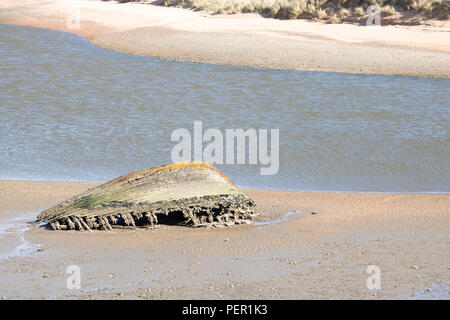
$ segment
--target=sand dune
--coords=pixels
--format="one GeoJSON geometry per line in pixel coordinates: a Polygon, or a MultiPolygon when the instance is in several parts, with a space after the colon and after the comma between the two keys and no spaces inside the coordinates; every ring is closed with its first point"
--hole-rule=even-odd
{"type": "Polygon", "coordinates": [[[431,26],[395,26],[369,27],[346,24],[333,24],[315,23],[303,20],[283,20],[264,18],[254,14],[214,15],[177,8],[168,8],[155,5],[134,3],[120,4],[112,2],[82,0],[70,1],[22,1],[18,3],[5,0],[0,0],[0,21],[4,22],[52,28],[71,31],[86,36],[94,44],[110,49],[133,54],[184,61],[270,68],[355,73],[405,75],[448,78],[450,74],[450,37],[448,21],[437,21],[431,26]],[[78,11],[80,19],[79,30],[73,19],[78,11]]]}

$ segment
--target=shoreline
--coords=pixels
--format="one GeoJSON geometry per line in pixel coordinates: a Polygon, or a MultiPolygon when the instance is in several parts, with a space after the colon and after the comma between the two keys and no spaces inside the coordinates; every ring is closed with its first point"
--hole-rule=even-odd
{"type": "Polygon", "coordinates": [[[91,183],[20,181],[0,180],[0,224],[15,223],[0,235],[3,244],[1,253],[8,252],[22,243],[35,250],[30,254],[22,255],[20,251],[12,257],[0,260],[0,295],[8,299],[43,299],[51,297],[61,299],[295,299],[404,299],[409,297],[444,299],[450,277],[448,239],[450,196],[439,194],[370,194],[291,192],[248,189],[243,190],[256,202],[260,215],[253,221],[279,223],[259,223],[212,229],[161,225],[153,229],[124,230],[83,232],[77,231],[50,231],[34,225],[25,231],[23,240],[17,238],[31,215],[96,185],[91,183]],[[74,264],[80,266],[82,273],[82,289],[73,291],[66,288],[66,267],[74,264]],[[382,289],[373,291],[366,288],[367,265],[378,265],[382,273],[382,289]],[[433,290],[419,295],[425,287],[433,290]],[[23,220],[24,225],[15,225],[23,220]]]}
{"type": "Polygon", "coordinates": [[[19,5],[0,0],[0,22],[41,27],[72,32],[84,36],[93,44],[113,51],[178,61],[274,69],[365,74],[412,76],[438,78],[450,78],[450,24],[446,21],[435,27],[413,26],[397,26],[365,27],[349,24],[327,24],[302,20],[279,20],[261,17],[255,14],[214,15],[178,8],[170,8],[147,4],[130,3],[120,4],[112,2],[78,0],[73,2],[80,6],[80,29],[69,29],[67,23],[70,12],[55,1],[26,1],[19,5]]]}
{"type": "MultiPolygon", "coordinates": [[[[312,193],[346,194],[369,194],[412,195],[449,195],[450,191],[382,191],[374,191],[338,190],[321,190],[299,189],[288,189],[272,188],[253,186],[238,186],[239,188],[245,190],[253,190],[266,191],[270,192],[272,191],[289,192],[312,193]]],[[[54,179],[56,180],[36,179],[27,179],[5,178],[0,178],[0,184],[7,182],[14,182],[31,183],[35,182],[40,183],[84,184],[99,185],[108,182],[77,180],[69,180],[61,179],[63,180],[54,179]]]]}

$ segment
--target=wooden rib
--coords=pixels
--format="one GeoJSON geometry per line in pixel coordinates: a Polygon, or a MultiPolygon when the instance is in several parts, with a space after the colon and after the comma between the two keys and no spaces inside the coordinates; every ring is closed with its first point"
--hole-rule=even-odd
{"type": "Polygon", "coordinates": [[[65,218],[67,219],[68,226],[70,230],[74,230],[75,228],[75,226],[70,218],[70,217],[65,218]]]}
{"type": "Polygon", "coordinates": [[[110,219],[112,224],[117,224],[117,220],[115,216],[114,215],[110,215],[108,218],[110,219]]]}
{"type": "Polygon", "coordinates": [[[75,216],[73,217],[72,218],[76,224],[76,225],[78,228],[78,230],[83,231],[84,229],[84,228],[81,223],[79,219],[77,219],[79,218],[75,216]]]}
{"type": "Polygon", "coordinates": [[[108,230],[112,231],[112,228],[108,221],[109,220],[105,217],[102,217],[103,220],[105,225],[108,230]]]}
{"type": "Polygon", "coordinates": [[[80,221],[83,226],[86,230],[90,232],[92,231],[88,225],[84,220],[83,218],[80,218],[80,221]]]}
{"type": "Polygon", "coordinates": [[[128,219],[133,227],[136,228],[135,222],[132,215],[130,214],[128,214],[128,219]]]}

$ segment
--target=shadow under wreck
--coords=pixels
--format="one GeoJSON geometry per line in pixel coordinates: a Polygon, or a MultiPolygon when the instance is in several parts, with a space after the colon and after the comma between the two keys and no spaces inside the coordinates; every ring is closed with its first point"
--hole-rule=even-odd
{"type": "Polygon", "coordinates": [[[115,228],[121,228],[152,227],[157,224],[182,225],[194,227],[207,226],[227,226],[243,223],[249,223],[252,218],[257,215],[255,203],[214,166],[204,162],[181,162],[175,164],[157,167],[127,174],[91,189],[42,212],[37,216],[37,223],[55,230],[85,230],[89,231],[93,229],[108,230],[115,228]]]}

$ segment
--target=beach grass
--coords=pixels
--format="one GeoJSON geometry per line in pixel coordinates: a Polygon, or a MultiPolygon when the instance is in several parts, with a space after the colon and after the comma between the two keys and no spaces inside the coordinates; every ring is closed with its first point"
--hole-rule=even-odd
{"type": "MultiPolygon", "coordinates": [[[[450,7],[450,0],[336,0],[161,0],[160,4],[164,6],[171,6],[182,7],[217,14],[257,13],[267,17],[286,19],[306,19],[326,21],[330,23],[347,22],[358,22],[362,23],[366,21],[368,15],[367,10],[369,6],[376,5],[380,7],[382,23],[391,24],[409,24],[411,25],[422,24],[431,19],[445,20],[449,19],[450,7]]],[[[147,2],[139,0],[124,0],[121,2],[147,2]]]]}

